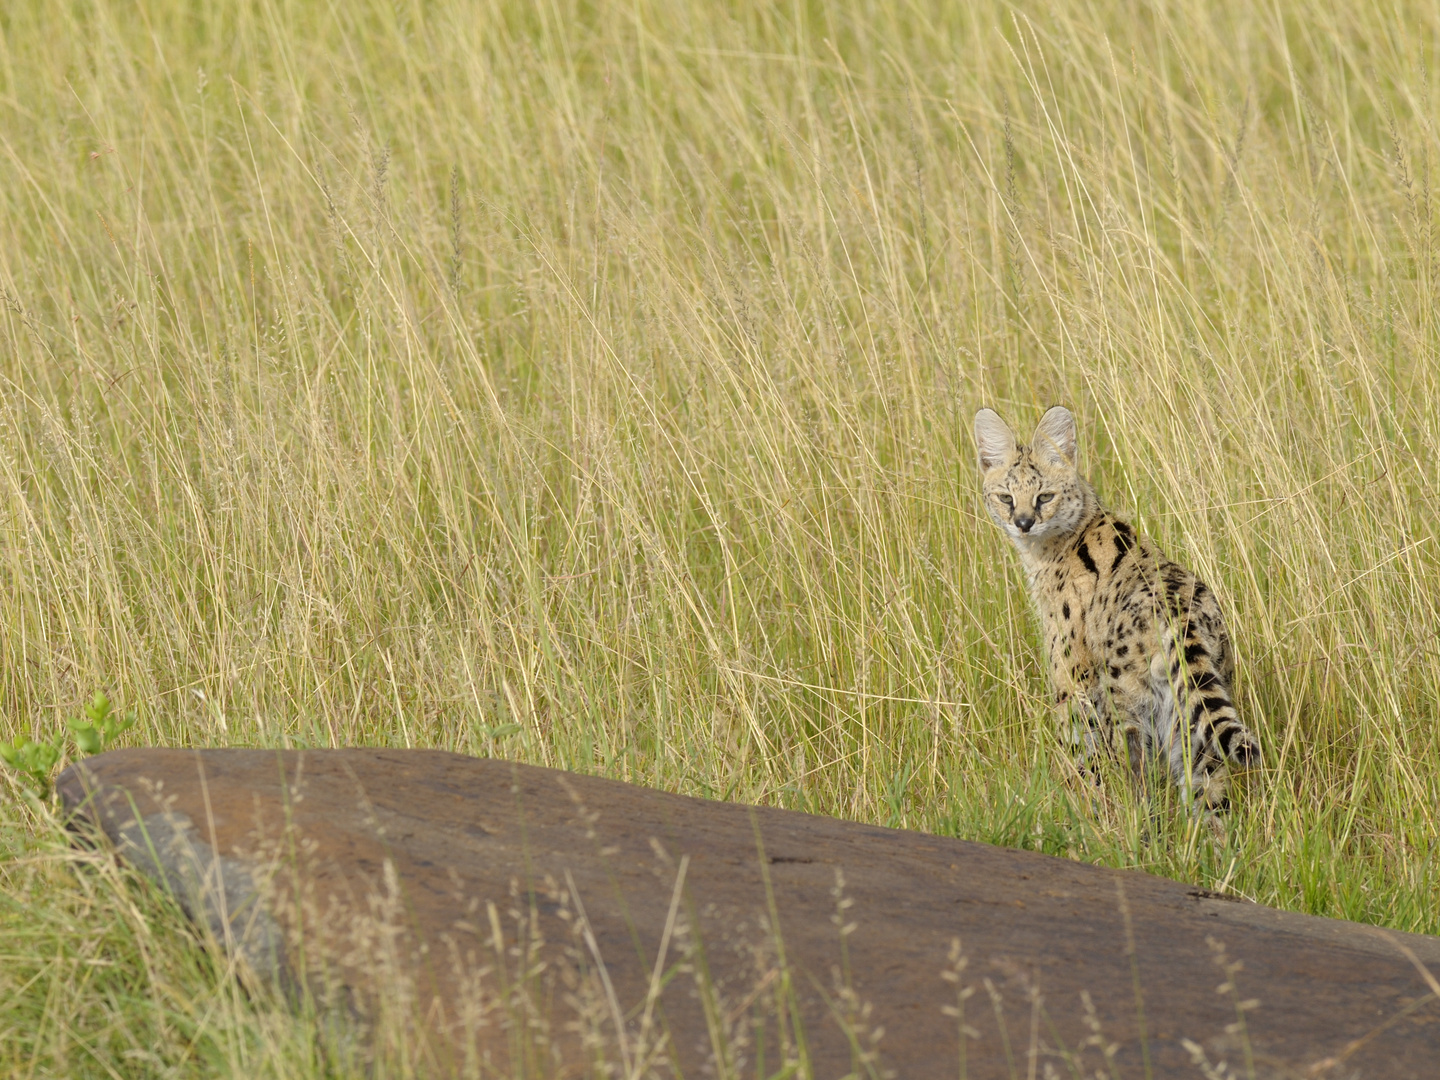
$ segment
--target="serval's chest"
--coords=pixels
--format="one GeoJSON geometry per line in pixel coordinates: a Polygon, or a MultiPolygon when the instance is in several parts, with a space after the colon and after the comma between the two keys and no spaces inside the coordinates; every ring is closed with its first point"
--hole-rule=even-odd
{"type": "Polygon", "coordinates": [[[1030,591],[1042,619],[1047,623],[1088,625],[1097,614],[1139,611],[1152,606],[1155,553],[1149,542],[1125,523],[1103,512],[1073,539],[1038,558],[1025,560],[1030,591]]]}

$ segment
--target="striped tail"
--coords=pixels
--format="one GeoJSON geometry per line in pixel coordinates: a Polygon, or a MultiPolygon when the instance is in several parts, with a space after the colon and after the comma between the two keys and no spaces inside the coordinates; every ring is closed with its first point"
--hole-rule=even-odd
{"type": "Polygon", "coordinates": [[[1226,765],[1246,767],[1259,763],[1259,744],[1237,716],[1228,682],[1228,664],[1223,641],[1207,646],[1188,619],[1182,626],[1164,632],[1162,651],[1155,656],[1151,671],[1152,684],[1160,698],[1162,721],[1157,724],[1165,744],[1172,778],[1194,798],[1196,810],[1224,811],[1228,806],[1225,790],[1226,765]]]}

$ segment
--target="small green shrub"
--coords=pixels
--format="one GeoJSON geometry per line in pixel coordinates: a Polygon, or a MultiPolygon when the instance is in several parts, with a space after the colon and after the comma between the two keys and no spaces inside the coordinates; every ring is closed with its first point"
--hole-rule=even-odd
{"type": "Polygon", "coordinates": [[[97,754],[108,748],[115,738],[135,725],[136,717],[132,712],[122,718],[116,715],[112,704],[104,693],[97,691],[90,703],[85,706],[85,718],[68,720],[68,726],[78,749],[86,755],[97,754]]]}
{"type": "MultiPolygon", "coordinates": [[[[18,736],[12,741],[0,740],[0,760],[19,773],[44,797],[49,796],[53,773],[65,754],[65,735],[61,733],[49,741],[40,741],[18,736]]],[[[113,705],[103,692],[98,691],[84,709],[84,718],[72,718],[66,722],[75,747],[81,755],[92,755],[106,750],[118,736],[135,725],[136,718],[133,712],[122,717],[115,713],[113,705]]]]}

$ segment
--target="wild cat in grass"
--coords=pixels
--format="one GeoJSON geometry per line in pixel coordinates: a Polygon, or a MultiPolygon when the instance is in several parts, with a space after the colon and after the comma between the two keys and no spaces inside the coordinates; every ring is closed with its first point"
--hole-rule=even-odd
{"type": "Polygon", "coordinates": [[[1226,811],[1228,768],[1258,762],[1259,743],[1238,717],[1231,693],[1235,657],[1215,595],[1192,572],[1166,558],[1150,540],[1105,509],[1076,468],[1076,420],[1066,408],[1056,406],[1044,414],[1029,445],[1022,445],[996,411],[982,408],[973,421],[987,511],[1017,548],[1042,625],[1056,700],[1056,718],[1084,773],[1091,771],[1098,753],[1121,755],[1138,784],[1149,760],[1161,761],[1195,813],[1211,815],[1226,811]]]}

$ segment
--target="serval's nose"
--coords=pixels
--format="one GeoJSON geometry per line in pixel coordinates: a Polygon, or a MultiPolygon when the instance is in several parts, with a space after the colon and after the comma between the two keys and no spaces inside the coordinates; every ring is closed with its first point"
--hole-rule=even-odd
{"type": "Polygon", "coordinates": [[[1024,533],[1028,533],[1036,521],[1033,513],[1021,512],[1014,517],[1014,521],[1018,528],[1024,533]]]}

